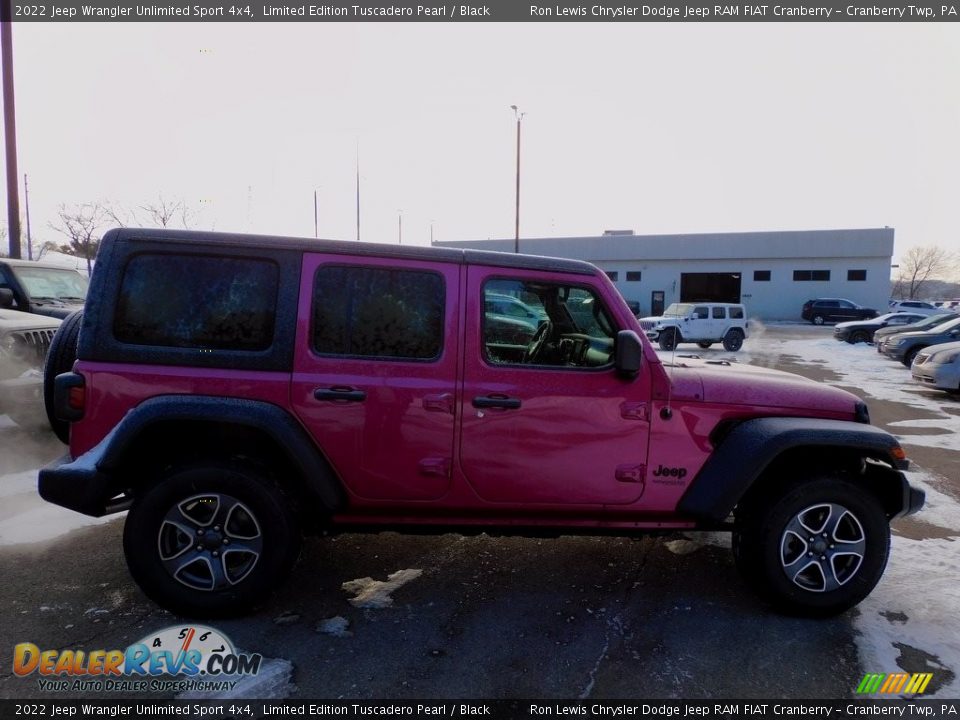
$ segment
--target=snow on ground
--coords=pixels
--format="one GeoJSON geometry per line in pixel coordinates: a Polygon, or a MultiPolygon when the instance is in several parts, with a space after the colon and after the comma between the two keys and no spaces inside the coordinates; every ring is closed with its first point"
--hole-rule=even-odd
{"type": "Polygon", "coordinates": [[[231,688],[217,691],[189,690],[176,695],[175,700],[236,700],[243,699],[280,700],[288,698],[297,691],[297,686],[291,682],[294,666],[288,659],[264,658],[256,675],[229,676],[225,675],[216,677],[217,682],[230,682],[235,683],[231,688]]]}
{"type": "Polygon", "coordinates": [[[387,581],[378,581],[368,577],[347,581],[342,584],[342,589],[356,595],[348,601],[354,606],[360,608],[371,608],[378,609],[392,606],[393,602],[392,593],[404,585],[422,574],[422,569],[402,569],[389,575],[387,581]]]}
{"type": "MultiPolygon", "coordinates": [[[[950,698],[960,696],[960,633],[953,631],[960,608],[960,546],[954,538],[917,540],[894,535],[887,572],[874,592],[859,605],[854,625],[859,633],[858,649],[864,672],[932,672],[944,682],[931,695],[950,698]],[[925,658],[926,667],[918,667],[919,658],[925,658]]],[[[820,367],[839,377],[830,384],[858,387],[874,398],[911,406],[934,418],[900,421],[885,428],[907,445],[918,445],[960,451],[960,416],[946,411],[945,407],[960,408],[957,402],[943,393],[932,392],[914,384],[907,369],[877,353],[872,346],[850,345],[819,334],[810,338],[784,339],[765,337],[762,327],[749,341],[750,353],[741,353],[740,361],[777,358],[820,367]],[[929,430],[929,434],[898,433],[898,429],[929,430]]],[[[945,481],[917,467],[908,474],[911,483],[927,492],[926,506],[917,519],[960,534],[960,502],[942,490],[945,481]]]]}
{"type": "Polygon", "coordinates": [[[45,542],[79,528],[115,521],[121,515],[111,515],[101,518],[93,518],[43,501],[37,494],[37,469],[0,476],[0,547],[45,542]]]}

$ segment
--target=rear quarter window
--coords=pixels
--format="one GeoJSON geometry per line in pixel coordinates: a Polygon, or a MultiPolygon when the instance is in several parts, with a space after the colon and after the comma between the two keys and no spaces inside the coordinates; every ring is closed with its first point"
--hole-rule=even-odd
{"type": "Polygon", "coordinates": [[[113,324],[114,339],[124,343],[179,348],[261,351],[270,347],[274,336],[279,278],[279,267],[267,259],[238,258],[189,255],[144,254],[132,257],[125,267],[113,324]]]}

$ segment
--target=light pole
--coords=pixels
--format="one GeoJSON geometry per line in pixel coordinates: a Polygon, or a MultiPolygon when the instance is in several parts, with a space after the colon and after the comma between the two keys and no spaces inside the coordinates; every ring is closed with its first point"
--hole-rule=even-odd
{"type": "Polygon", "coordinates": [[[398,244],[402,244],[402,209],[398,209],[398,244]]]}
{"type": "Polygon", "coordinates": [[[516,184],[515,239],[514,252],[519,254],[519,219],[520,197],[520,158],[521,136],[521,121],[525,113],[521,112],[516,105],[509,106],[514,110],[516,119],[516,184]]]}
{"type": "Polygon", "coordinates": [[[315,239],[319,238],[318,231],[318,190],[315,188],[313,193],[314,197],[314,213],[315,235],[315,239]]]}

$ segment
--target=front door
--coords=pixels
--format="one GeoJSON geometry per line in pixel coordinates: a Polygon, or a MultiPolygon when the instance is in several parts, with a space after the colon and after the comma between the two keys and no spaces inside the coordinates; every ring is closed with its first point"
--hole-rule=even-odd
{"type": "Polygon", "coordinates": [[[412,263],[393,259],[348,259],[334,255],[309,254],[304,257],[293,379],[291,388],[293,408],[341,477],[349,492],[361,498],[391,500],[432,500],[441,497],[449,487],[453,460],[459,308],[459,265],[440,263],[412,263]]]}
{"type": "Polygon", "coordinates": [[[466,327],[460,439],[461,466],[468,482],[481,497],[490,502],[556,505],[612,505],[632,503],[642,495],[649,430],[647,411],[650,392],[649,375],[643,373],[633,381],[619,378],[613,366],[613,341],[617,328],[599,293],[585,284],[578,286],[567,277],[532,271],[472,267],[468,271],[466,327]],[[504,335],[502,328],[483,312],[487,295],[510,295],[544,316],[533,336],[504,335]]]}

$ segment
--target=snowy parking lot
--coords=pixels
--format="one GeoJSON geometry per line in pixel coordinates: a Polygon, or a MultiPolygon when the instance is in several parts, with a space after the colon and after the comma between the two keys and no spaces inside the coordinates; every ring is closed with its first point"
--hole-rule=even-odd
{"type": "MultiPolygon", "coordinates": [[[[323,698],[676,697],[851,697],[863,673],[933,672],[926,696],[954,698],[960,695],[960,637],[954,630],[960,606],[960,441],[960,399],[914,385],[906,368],[877,354],[872,347],[835,342],[829,328],[787,324],[756,327],[740,353],[682,348],[677,351],[783,369],[850,390],[868,401],[874,423],[899,437],[912,460],[909,480],[928,494],[921,514],[896,522],[888,570],[872,595],[855,610],[833,620],[803,620],[773,615],[739,583],[724,535],[690,533],[640,539],[573,537],[550,539],[443,536],[346,535],[309,541],[292,579],[269,606],[248,619],[211,623],[229,635],[237,646],[271,659],[261,684],[236,688],[238,696],[323,698]]],[[[0,602],[0,649],[27,641],[46,647],[119,648],[177,620],[145,599],[127,575],[120,548],[121,518],[91,519],[42,502],[35,493],[36,468],[63,452],[53,435],[24,430],[0,415],[0,602]]],[[[34,680],[20,678],[0,670],[0,698],[45,697],[34,680]]]]}

